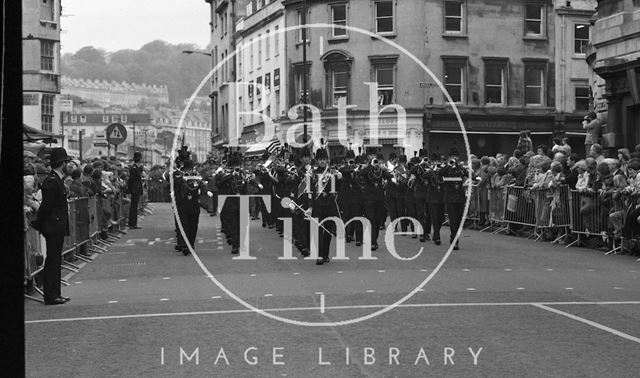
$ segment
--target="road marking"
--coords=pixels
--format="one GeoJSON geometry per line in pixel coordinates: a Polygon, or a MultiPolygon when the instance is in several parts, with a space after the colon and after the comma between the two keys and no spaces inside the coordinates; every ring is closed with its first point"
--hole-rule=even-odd
{"type": "Polygon", "coordinates": [[[518,287],[518,288],[515,289],[517,290],[524,290],[526,289],[522,287],[518,287]]]}
{"type": "Polygon", "coordinates": [[[467,272],[471,271],[469,270],[471,269],[462,269],[462,271],[467,272]]]}
{"type": "Polygon", "coordinates": [[[75,281],[77,282],[73,282],[76,284],[82,284],[82,281],[75,281]]]}
{"type": "Polygon", "coordinates": [[[564,289],[566,290],[574,290],[574,288],[570,287],[566,288],[564,289]]]}
{"type": "Polygon", "coordinates": [[[550,269],[546,269],[546,271],[553,271],[553,269],[549,268],[550,269]]]}
{"type": "MultiPolygon", "coordinates": [[[[409,309],[414,308],[439,307],[492,307],[515,306],[557,305],[640,305],[640,301],[611,301],[607,302],[493,302],[449,303],[407,304],[403,304],[396,307],[401,308],[405,308],[409,309]]],[[[109,320],[138,318],[161,317],[205,315],[246,314],[255,312],[249,309],[239,309],[235,310],[221,310],[190,312],[168,313],[130,314],[120,315],[67,318],[32,320],[25,321],[25,324],[33,324],[82,321],[95,320],[109,320]]],[[[331,306],[327,309],[340,310],[367,309],[374,309],[385,308],[387,305],[348,305],[344,306],[331,306]]],[[[266,312],[312,311],[317,311],[317,307],[294,307],[292,308],[276,308],[262,309],[266,312]]]]}
{"type": "Polygon", "coordinates": [[[614,290],[621,290],[624,288],[620,287],[614,287],[614,290]]]}
{"type": "Polygon", "coordinates": [[[428,270],[426,269],[421,269],[420,272],[428,272],[428,270]]]}
{"type": "Polygon", "coordinates": [[[164,277],[161,279],[166,280],[168,280],[172,278],[170,277],[164,277]]]}
{"type": "Polygon", "coordinates": [[[421,288],[416,291],[420,292],[424,292],[425,290],[421,288]]]}
{"type": "Polygon", "coordinates": [[[594,269],[588,269],[589,272],[593,272],[596,270],[594,269]]]}
{"type": "Polygon", "coordinates": [[[335,273],[340,274],[344,273],[342,272],[344,271],[338,271],[335,273]]]}
{"type": "Polygon", "coordinates": [[[474,288],[466,288],[467,291],[476,291],[476,289],[474,288]]]}
{"type": "Polygon", "coordinates": [[[274,295],[272,294],[264,294],[265,297],[271,297],[274,295]]]}
{"type": "Polygon", "coordinates": [[[316,295],[321,295],[324,293],[322,292],[315,292],[316,295]]]}
{"type": "Polygon", "coordinates": [[[591,326],[618,336],[635,342],[640,344],[640,338],[636,337],[630,335],[614,329],[578,316],[562,311],[546,306],[543,304],[534,304],[534,306],[569,318],[589,325],[591,326]]]}
{"type": "Polygon", "coordinates": [[[117,303],[119,302],[114,300],[112,301],[108,301],[109,304],[112,304],[117,303]]]}
{"type": "Polygon", "coordinates": [[[219,299],[222,297],[220,296],[212,296],[212,299],[219,299]]]}
{"type": "Polygon", "coordinates": [[[378,270],[379,273],[385,273],[385,270],[378,270]]]}
{"type": "Polygon", "coordinates": [[[503,270],[505,271],[512,271],[512,269],[507,269],[509,268],[505,269],[503,270]]]}
{"type": "Polygon", "coordinates": [[[169,298],[161,298],[160,301],[169,301],[169,298]]]}
{"type": "Polygon", "coordinates": [[[366,290],[367,293],[375,293],[375,290],[366,290]]]}
{"type": "Polygon", "coordinates": [[[325,312],[325,295],[321,293],[320,296],[320,312],[323,313],[325,312]]]}
{"type": "Polygon", "coordinates": [[[125,282],[128,280],[126,279],[119,279],[118,282],[125,282]]]}
{"type": "Polygon", "coordinates": [[[249,276],[254,277],[258,276],[256,275],[258,274],[252,274],[249,276]]]}
{"type": "Polygon", "coordinates": [[[294,272],[293,275],[300,275],[300,273],[296,272],[294,272]]]}

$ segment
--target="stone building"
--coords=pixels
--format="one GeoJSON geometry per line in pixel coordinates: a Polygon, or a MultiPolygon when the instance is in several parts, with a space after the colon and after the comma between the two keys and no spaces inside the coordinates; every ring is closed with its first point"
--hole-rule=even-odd
{"type": "MultiPolygon", "coordinates": [[[[22,7],[23,93],[23,120],[26,125],[59,136],[61,135],[60,98],[60,25],[61,5],[60,0],[22,0],[22,7]]],[[[58,144],[63,143],[62,139],[58,138],[58,144]]]]}
{"type": "Polygon", "coordinates": [[[603,146],[611,151],[623,147],[632,148],[640,143],[640,82],[638,78],[640,74],[640,0],[599,0],[591,36],[592,45],[587,54],[587,60],[591,69],[602,79],[594,78],[594,103],[599,117],[603,122],[603,146]]]}
{"type": "MultiPolygon", "coordinates": [[[[471,150],[479,155],[513,151],[519,131],[526,129],[532,131],[534,143],[549,143],[552,133],[562,131],[556,114],[555,41],[556,26],[553,2],[548,0],[520,1],[467,1],[463,0],[391,1],[352,0],[343,2],[323,1],[308,1],[308,23],[323,23],[354,26],[389,39],[405,48],[428,67],[436,78],[443,83],[457,107],[466,128],[471,150]]],[[[376,147],[386,156],[404,146],[406,154],[411,155],[424,146],[432,153],[445,154],[455,145],[461,152],[465,150],[462,132],[452,107],[433,78],[404,53],[377,38],[352,31],[314,29],[309,32],[307,66],[309,70],[310,103],[322,110],[323,132],[332,145],[341,137],[347,137],[352,143],[352,147],[372,145],[369,133],[371,106],[377,104],[378,112],[387,107],[379,116],[379,139],[376,147]],[[346,104],[356,106],[347,110],[347,136],[337,135],[337,105],[346,104]],[[376,100],[371,100],[372,83],[377,83],[376,100]],[[400,122],[406,123],[406,129],[401,131],[400,122]]],[[[301,35],[288,32],[286,41],[289,89],[288,106],[296,104],[300,98],[303,66],[301,35]]],[[[286,26],[298,25],[300,21],[302,0],[284,0],[286,26]]]]}
{"type": "Polygon", "coordinates": [[[100,106],[114,106],[134,107],[141,103],[148,105],[163,104],[169,104],[168,89],[166,85],[152,85],[133,83],[98,80],[74,78],[62,76],[62,95],[76,96],[100,106]]]}

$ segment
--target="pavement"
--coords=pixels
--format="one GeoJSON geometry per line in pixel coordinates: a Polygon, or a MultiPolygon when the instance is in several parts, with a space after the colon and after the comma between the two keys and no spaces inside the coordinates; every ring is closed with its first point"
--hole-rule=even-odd
{"type": "MultiPolygon", "coordinates": [[[[261,227],[261,221],[252,221],[250,231],[250,261],[235,260],[219,229],[219,219],[202,212],[194,256],[185,256],[174,250],[175,236],[171,204],[154,203],[154,213],[141,220],[142,230],[130,230],[105,252],[67,278],[70,284],[62,292],[73,300],[62,306],[47,306],[25,299],[25,356],[27,377],[253,377],[421,377],[425,376],[480,377],[636,377],[640,368],[640,264],[633,257],[531,241],[522,238],[465,230],[460,238],[460,251],[449,251],[449,244],[422,243],[408,236],[395,236],[397,254],[408,259],[424,248],[417,258],[405,261],[393,257],[384,245],[385,232],[379,236],[380,249],[372,253],[378,260],[361,260],[362,251],[352,243],[346,245],[347,260],[335,260],[320,267],[307,259],[282,260],[283,240],[274,231],[261,227]]],[[[448,240],[449,229],[443,229],[443,240],[448,240]]],[[[331,242],[334,257],[336,241],[331,242]]]]}

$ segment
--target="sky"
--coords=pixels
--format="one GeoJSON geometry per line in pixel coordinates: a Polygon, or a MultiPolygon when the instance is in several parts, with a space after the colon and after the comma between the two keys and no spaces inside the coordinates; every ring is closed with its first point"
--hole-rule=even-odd
{"type": "Polygon", "coordinates": [[[209,4],[202,0],[62,0],[61,37],[61,53],[74,53],[84,46],[92,46],[112,52],[122,49],[138,49],[146,43],[159,39],[172,43],[194,43],[200,48],[205,48],[210,41],[209,16],[209,4]]]}

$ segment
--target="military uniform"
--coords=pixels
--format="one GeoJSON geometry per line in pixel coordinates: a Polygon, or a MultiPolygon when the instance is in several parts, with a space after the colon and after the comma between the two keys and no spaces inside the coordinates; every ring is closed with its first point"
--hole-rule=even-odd
{"type": "Polygon", "coordinates": [[[359,171],[359,173],[364,182],[363,196],[364,206],[364,214],[371,224],[372,228],[371,233],[371,239],[372,251],[378,248],[377,240],[379,235],[380,227],[384,225],[384,220],[386,219],[385,198],[383,184],[383,179],[391,179],[391,175],[380,167],[374,166],[370,164],[359,171]]]}
{"type": "MultiPolygon", "coordinates": [[[[456,161],[455,165],[448,164],[440,170],[440,175],[442,179],[444,191],[444,198],[451,231],[450,238],[450,242],[452,242],[461,226],[466,200],[466,196],[464,184],[468,177],[468,171],[457,163],[457,149],[453,148],[450,153],[451,157],[450,160],[456,161]]],[[[455,243],[454,250],[459,249],[459,243],[455,243]]]]}
{"type": "MultiPolygon", "coordinates": [[[[322,225],[319,229],[319,245],[318,247],[319,257],[316,263],[321,265],[330,261],[329,256],[329,252],[332,234],[335,234],[336,227],[334,222],[321,223],[325,219],[331,217],[339,217],[339,212],[336,200],[336,193],[332,193],[332,175],[326,167],[319,166],[314,171],[312,191],[313,195],[311,216],[319,221],[322,225]]],[[[316,153],[316,160],[323,159],[328,161],[328,156],[325,148],[319,148],[316,153]]],[[[336,188],[340,184],[336,177],[336,188]]]]}

